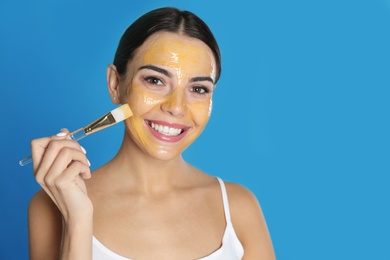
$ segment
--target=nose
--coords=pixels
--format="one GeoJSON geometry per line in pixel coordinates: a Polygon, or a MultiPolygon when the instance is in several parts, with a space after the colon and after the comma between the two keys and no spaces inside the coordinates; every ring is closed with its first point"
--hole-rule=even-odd
{"type": "Polygon", "coordinates": [[[178,88],[171,92],[166,101],[162,103],[161,108],[163,111],[168,113],[176,117],[180,117],[184,115],[186,111],[187,107],[185,97],[185,93],[184,95],[183,91],[178,88]]]}

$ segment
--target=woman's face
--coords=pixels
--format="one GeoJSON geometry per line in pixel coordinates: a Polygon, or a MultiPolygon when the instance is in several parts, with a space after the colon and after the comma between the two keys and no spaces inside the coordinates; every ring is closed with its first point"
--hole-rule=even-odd
{"type": "Polygon", "coordinates": [[[172,159],[179,155],[200,135],[209,119],[212,107],[212,94],[215,86],[216,66],[213,54],[209,47],[200,40],[168,32],[160,32],[153,35],[138,49],[127,70],[126,77],[121,83],[121,88],[126,92],[124,101],[129,104],[134,114],[131,118],[125,121],[127,131],[138,146],[145,152],[156,158],[166,160],[172,159]]]}

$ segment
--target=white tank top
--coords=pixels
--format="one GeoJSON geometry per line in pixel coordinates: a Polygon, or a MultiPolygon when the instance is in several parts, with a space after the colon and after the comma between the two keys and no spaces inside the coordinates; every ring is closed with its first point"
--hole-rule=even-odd
{"type": "MultiPolygon", "coordinates": [[[[222,193],[223,203],[226,222],[227,223],[222,240],[222,245],[220,248],[209,255],[197,260],[237,260],[241,259],[244,253],[243,247],[238,238],[234,230],[231,220],[227,194],[225,186],[223,181],[219,178],[217,178],[220,184],[222,193]]],[[[93,260],[132,260],[122,256],[112,251],[106,247],[101,243],[93,236],[93,260]]]]}

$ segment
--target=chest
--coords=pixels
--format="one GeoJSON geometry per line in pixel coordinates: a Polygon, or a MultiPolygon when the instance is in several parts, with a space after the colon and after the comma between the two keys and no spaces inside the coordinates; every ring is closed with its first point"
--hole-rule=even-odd
{"type": "Polygon", "coordinates": [[[209,254],[218,249],[221,245],[226,223],[224,215],[223,203],[218,197],[202,196],[191,196],[191,194],[183,194],[179,196],[168,196],[149,198],[134,196],[113,200],[94,202],[94,236],[109,249],[121,255],[134,259],[195,259],[209,254]]]}

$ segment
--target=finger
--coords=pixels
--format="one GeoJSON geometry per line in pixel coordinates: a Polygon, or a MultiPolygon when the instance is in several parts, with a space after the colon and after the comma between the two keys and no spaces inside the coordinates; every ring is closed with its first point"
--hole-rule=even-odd
{"type": "Polygon", "coordinates": [[[81,171],[74,173],[77,175],[81,175],[85,179],[89,179],[91,176],[89,167],[90,167],[89,161],[83,152],[79,150],[74,150],[71,148],[65,147],[60,151],[59,155],[54,162],[50,170],[50,171],[46,177],[48,179],[56,179],[58,176],[66,174],[65,172],[70,168],[74,168],[75,163],[77,165],[82,164],[86,167],[87,171],[81,171]]]}
{"type": "MultiPolygon", "coordinates": [[[[58,152],[56,151],[50,154],[50,146],[48,149],[48,155],[44,159],[50,156],[50,158],[47,158],[47,163],[46,161],[42,163],[42,166],[36,177],[38,181],[39,180],[43,180],[42,184],[46,185],[57,178],[61,174],[75,161],[81,162],[88,166],[89,166],[89,162],[85,155],[78,146],[77,142],[64,140],[65,141],[58,142],[60,146],[66,143],[70,143],[66,146],[62,146],[58,152]],[[40,174],[41,172],[42,169],[42,174],[40,174]],[[53,158],[51,157],[56,156],[53,158]]],[[[53,149],[57,150],[59,148],[55,147],[53,149]]]]}
{"type": "Polygon", "coordinates": [[[90,166],[90,163],[86,156],[86,152],[84,148],[83,147],[79,145],[77,141],[67,140],[65,140],[60,142],[72,145],[67,145],[62,147],[57,156],[51,167],[56,167],[57,165],[61,165],[62,163],[66,164],[68,162],[67,168],[72,162],[77,161],[83,162],[85,164],[89,166],[90,166]]]}
{"type": "MultiPolygon", "coordinates": [[[[71,140],[72,139],[70,135],[71,134],[70,131],[66,128],[62,128],[59,133],[58,133],[52,137],[54,140],[67,139],[71,140]]],[[[86,154],[86,150],[80,145],[81,150],[86,154]]]]}
{"type": "Polygon", "coordinates": [[[43,137],[45,138],[41,138],[32,140],[30,144],[31,146],[32,157],[33,167],[34,173],[38,169],[41,163],[42,158],[44,153],[45,153],[46,149],[49,144],[51,140],[51,138],[49,137],[43,137]]]}
{"type": "Polygon", "coordinates": [[[59,131],[62,132],[63,132],[67,134],[70,134],[70,132],[67,128],[63,128],[59,131]]]}
{"type": "Polygon", "coordinates": [[[88,165],[88,161],[85,156],[83,150],[77,142],[72,140],[51,140],[44,154],[39,167],[36,172],[36,177],[37,181],[41,184],[45,176],[51,169],[54,162],[58,157],[61,160],[58,160],[56,169],[60,172],[64,171],[69,164],[74,160],[79,160],[84,162],[88,165]],[[76,154],[72,157],[72,151],[76,154]],[[58,164],[62,162],[61,168],[58,164]]]}
{"type": "Polygon", "coordinates": [[[58,193],[57,180],[62,178],[61,176],[65,175],[69,175],[69,168],[74,169],[75,165],[81,167],[81,165],[84,165],[80,171],[75,173],[76,175],[81,173],[84,179],[87,179],[91,177],[89,166],[89,162],[84,153],[79,150],[68,147],[63,147],[56,158],[48,171],[41,174],[39,171],[36,177],[37,181],[53,200],[56,201],[55,197],[58,197],[58,193]]]}
{"type": "MultiPolygon", "coordinates": [[[[68,181],[77,178],[87,179],[91,178],[91,172],[89,167],[90,165],[88,159],[86,159],[88,165],[85,164],[85,162],[76,161],[72,161],[65,171],[61,172],[57,169],[58,165],[53,164],[52,170],[48,173],[40,181],[40,177],[37,177],[37,180],[48,195],[57,206],[60,209],[62,203],[60,197],[63,192],[60,191],[66,187],[64,182],[68,179],[63,177],[65,175],[69,177],[68,181]]],[[[79,150],[73,151],[77,153],[82,157],[77,156],[71,157],[75,159],[83,160],[83,154],[81,154],[79,150]]],[[[64,155],[61,155],[61,153],[59,158],[62,158],[63,162],[57,162],[57,164],[62,164],[68,160],[63,158],[68,156],[64,155]]],[[[78,183],[83,181],[81,179],[78,183]]],[[[69,184],[74,185],[75,184],[69,184]]]]}
{"type": "Polygon", "coordinates": [[[88,166],[83,163],[76,161],[69,166],[63,173],[57,177],[50,188],[50,192],[55,203],[65,217],[71,213],[76,213],[86,208],[81,206],[85,203],[85,196],[87,193],[86,187],[84,182],[78,173],[90,174],[90,170],[88,166]]]}
{"type": "Polygon", "coordinates": [[[83,175],[86,176],[91,175],[89,166],[79,161],[75,161],[59,176],[55,180],[54,184],[57,189],[63,191],[74,188],[75,184],[79,181],[81,181],[77,179],[81,179],[83,175]]]}
{"type": "MultiPolygon", "coordinates": [[[[60,131],[60,132],[53,136],[52,137],[53,140],[57,140],[66,139],[72,140],[70,131],[67,129],[66,128],[62,128],[60,131]]],[[[86,150],[80,145],[81,150],[85,153],[86,153],[86,150]]]]}
{"type": "Polygon", "coordinates": [[[54,140],[63,139],[70,139],[70,131],[66,128],[62,128],[59,133],[56,133],[58,134],[52,136],[52,137],[54,140]]]}
{"type": "Polygon", "coordinates": [[[51,140],[57,140],[64,139],[68,137],[69,139],[69,132],[66,128],[62,128],[59,133],[50,137],[37,138],[37,139],[32,140],[30,144],[32,153],[33,169],[35,173],[38,168],[39,168],[43,155],[45,152],[51,140]]]}

